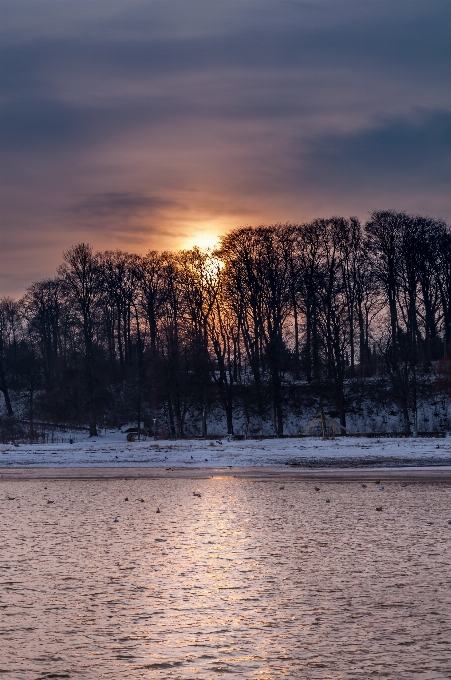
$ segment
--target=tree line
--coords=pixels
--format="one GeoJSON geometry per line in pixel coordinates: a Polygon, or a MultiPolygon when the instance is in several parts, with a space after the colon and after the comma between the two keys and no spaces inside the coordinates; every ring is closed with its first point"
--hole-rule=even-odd
{"type": "Polygon", "coordinates": [[[221,411],[228,434],[233,434],[237,416],[245,423],[268,417],[276,436],[283,436],[286,418],[306,398],[335,415],[344,435],[354,394],[388,394],[401,417],[406,433],[416,426],[415,415],[421,392],[438,385],[446,391],[451,351],[451,231],[444,221],[395,211],[375,211],[364,226],[355,218],[334,217],[301,224],[283,224],[238,228],[222,237],[216,250],[149,251],[144,257],[119,250],[96,252],[86,243],[75,245],[66,252],[55,277],[33,283],[21,300],[0,299],[0,388],[4,397],[4,424],[13,420],[19,410],[33,438],[35,420],[88,426],[92,437],[100,425],[116,426],[130,420],[151,430],[156,420],[168,436],[185,437],[188,414],[196,413],[204,436],[211,413],[221,411]]]}

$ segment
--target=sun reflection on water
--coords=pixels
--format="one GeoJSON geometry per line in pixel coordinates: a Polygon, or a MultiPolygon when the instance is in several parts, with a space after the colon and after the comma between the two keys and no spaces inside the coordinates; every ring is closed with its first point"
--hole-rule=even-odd
{"type": "Polygon", "coordinates": [[[21,499],[17,505],[0,498],[2,536],[0,570],[3,616],[0,620],[1,670],[33,676],[46,672],[85,678],[159,678],[208,679],[222,676],[252,678],[325,678],[333,671],[332,677],[387,678],[387,668],[396,668],[396,678],[412,680],[411,668],[431,678],[445,677],[451,598],[447,584],[451,578],[448,525],[436,519],[451,516],[449,489],[421,484],[403,489],[388,485],[383,514],[374,511],[378,491],[364,492],[353,483],[332,484],[317,494],[308,482],[289,483],[281,490],[277,481],[261,482],[217,476],[213,479],[196,481],[201,497],[193,497],[191,480],[162,480],[55,481],[47,484],[56,503],[50,507],[43,503],[43,485],[40,481],[8,483],[8,493],[21,499]],[[125,503],[123,498],[145,498],[145,503],[125,503]]]}

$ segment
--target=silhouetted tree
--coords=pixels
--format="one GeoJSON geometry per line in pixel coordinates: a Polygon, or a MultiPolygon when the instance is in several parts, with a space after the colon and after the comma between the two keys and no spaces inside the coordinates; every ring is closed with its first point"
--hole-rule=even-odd
{"type": "Polygon", "coordinates": [[[83,243],[74,246],[64,253],[64,262],[60,267],[58,272],[68,299],[78,313],[78,318],[83,344],[85,364],[85,385],[87,397],[89,428],[90,436],[97,436],[96,417],[96,382],[94,360],[95,330],[97,306],[100,297],[101,287],[99,272],[99,257],[93,254],[92,249],[89,245],[83,243]]]}

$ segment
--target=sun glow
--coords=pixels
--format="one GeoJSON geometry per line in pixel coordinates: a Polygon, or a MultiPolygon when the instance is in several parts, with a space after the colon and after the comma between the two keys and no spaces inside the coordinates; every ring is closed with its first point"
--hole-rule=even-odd
{"type": "Polygon", "coordinates": [[[182,249],[190,249],[196,246],[203,250],[209,249],[213,250],[215,248],[219,245],[219,236],[215,233],[211,231],[197,231],[193,235],[183,239],[182,244],[182,249]]]}

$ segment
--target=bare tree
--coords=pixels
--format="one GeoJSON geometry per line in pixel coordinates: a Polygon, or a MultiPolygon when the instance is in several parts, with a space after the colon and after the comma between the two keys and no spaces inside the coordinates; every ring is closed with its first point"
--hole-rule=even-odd
{"type": "Polygon", "coordinates": [[[50,390],[54,385],[57,379],[63,352],[63,340],[62,335],[64,327],[63,318],[65,312],[61,280],[57,278],[37,282],[30,286],[22,302],[23,312],[26,318],[31,337],[36,339],[36,349],[43,363],[45,389],[50,390]]]}
{"type": "Polygon", "coordinates": [[[97,436],[96,417],[96,396],[95,392],[96,382],[94,368],[94,355],[95,333],[97,304],[100,296],[101,287],[99,275],[99,257],[92,252],[92,248],[87,244],[82,243],[72,247],[63,254],[64,262],[60,267],[58,271],[63,283],[67,296],[78,312],[81,328],[84,348],[86,388],[88,407],[89,431],[91,436],[97,436]]]}
{"type": "Polygon", "coordinates": [[[114,423],[149,420],[166,418],[171,436],[186,436],[188,414],[201,414],[203,436],[207,435],[207,416],[215,408],[223,408],[228,433],[232,435],[237,412],[242,408],[247,424],[262,427],[271,412],[275,435],[283,436],[286,405],[291,401],[298,413],[308,401],[332,406],[345,432],[348,413],[356,394],[369,394],[373,375],[400,410],[406,433],[416,424],[417,402],[426,391],[451,345],[451,231],[443,221],[391,210],[374,212],[363,230],[356,217],[317,219],[307,224],[284,224],[239,228],[224,236],[218,251],[211,253],[196,248],[175,253],[150,252],[142,257],[117,250],[96,254],[87,243],[74,246],[67,251],[56,278],[33,283],[19,303],[4,297],[0,302],[0,385],[8,415],[12,416],[14,403],[25,405],[31,423],[38,414],[58,422],[87,422],[93,436],[101,416],[114,423]]]}
{"type": "Polygon", "coordinates": [[[371,214],[371,219],[366,225],[366,230],[368,237],[368,248],[373,257],[372,263],[374,275],[383,288],[387,300],[390,318],[391,340],[393,347],[393,355],[396,359],[399,323],[397,301],[399,301],[401,244],[402,233],[409,218],[405,213],[399,213],[392,211],[376,211],[371,214]]]}
{"type": "Polygon", "coordinates": [[[16,348],[17,340],[16,336],[17,328],[18,305],[15,301],[8,297],[3,297],[0,301],[0,389],[4,396],[8,416],[13,416],[13,410],[9,390],[7,375],[11,372],[11,354],[16,352],[16,348]]]}

